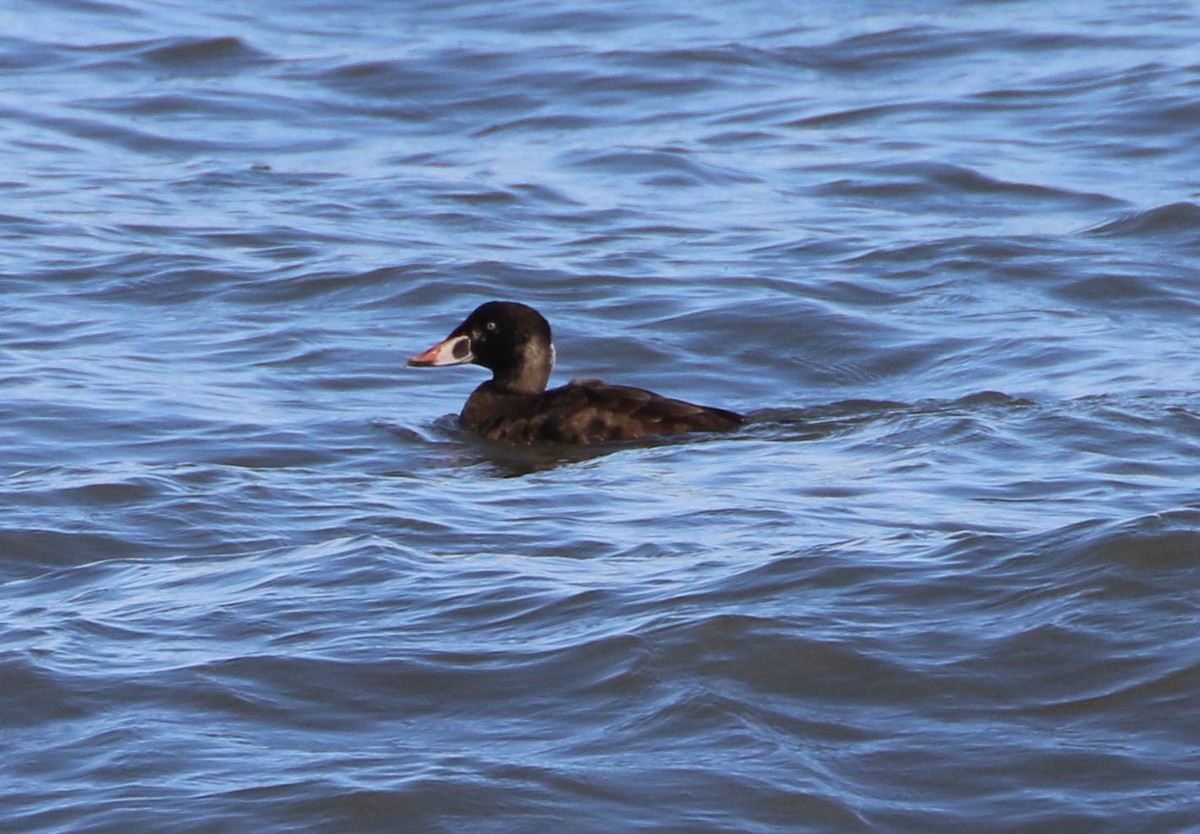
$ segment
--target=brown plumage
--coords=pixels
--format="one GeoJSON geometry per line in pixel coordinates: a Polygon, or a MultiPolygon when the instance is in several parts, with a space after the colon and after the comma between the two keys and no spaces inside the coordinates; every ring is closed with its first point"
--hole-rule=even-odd
{"type": "Polygon", "coordinates": [[[474,390],[459,417],[464,426],[489,441],[519,445],[539,443],[585,444],[700,431],[729,431],[741,425],[745,419],[733,412],[672,399],[639,388],[609,385],[598,380],[579,380],[562,387],[546,390],[554,355],[549,323],[535,310],[520,303],[493,301],[480,306],[444,341],[407,361],[410,366],[435,366],[472,363],[491,369],[494,377],[474,390]]]}

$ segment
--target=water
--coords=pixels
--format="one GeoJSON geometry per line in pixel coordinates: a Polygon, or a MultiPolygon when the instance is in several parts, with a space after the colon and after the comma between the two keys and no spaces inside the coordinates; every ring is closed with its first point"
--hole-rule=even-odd
{"type": "Polygon", "coordinates": [[[358,831],[1161,832],[1200,830],[1199,492],[1200,10],[1194,3],[938,2],[913,12],[882,3],[288,3],[193,4],[59,0],[0,9],[0,485],[0,829],[24,832],[358,831]],[[560,379],[597,376],[750,413],[740,433],[565,453],[490,449],[463,435],[451,418],[482,375],[477,369],[407,370],[402,363],[494,296],[538,306],[556,327],[560,379]]]}

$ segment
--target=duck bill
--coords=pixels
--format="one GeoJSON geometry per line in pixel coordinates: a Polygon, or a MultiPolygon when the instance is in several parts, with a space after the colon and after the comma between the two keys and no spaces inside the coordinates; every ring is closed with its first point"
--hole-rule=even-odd
{"type": "Polygon", "coordinates": [[[406,365],[416,367],[428,367],[458,365],[471,362],[474,358],[471,348],[469,336],[464,335],[453,336],[423,352],[413,356],[407,360],[406,365]]]}

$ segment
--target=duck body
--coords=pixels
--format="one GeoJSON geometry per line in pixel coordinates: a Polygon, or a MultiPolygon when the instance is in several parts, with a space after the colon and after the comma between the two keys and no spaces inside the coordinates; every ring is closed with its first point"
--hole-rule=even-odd
{"type": "Polygon", "coordinates": [[[743,423],[741,416],[729,411],[694,404],[662,396],[640,388],[607,384],[599,380],[576,380],[567,385],[535,394],[526,394],[505,390],[488,381],[479,386],[468,400],[460,416],[462,425],[487,440],[512,444],[554,443],[577,444],[632,440],[650,436],[668,436],[687,432],[704,431],[715,432],[732,430],[743,423]]]}
{"type": "Polygon", "coordinates": [[[742,416],[732,411],[689,403],[634,387],[607,384],[598,380],[578,380],[564,386],[546,390],[555,354],[549,324],[535,309],[515,302],[492,301],[480,306],[444,341],[407,361],[410,366],[436,366],[474,363],[492,370],[494,377],[475,388],[459,416],[464,427],[488,441],[512,445],[555,444],[589,444],[695,432],[720,432],[733,430],[745,422],[742,416]]]}

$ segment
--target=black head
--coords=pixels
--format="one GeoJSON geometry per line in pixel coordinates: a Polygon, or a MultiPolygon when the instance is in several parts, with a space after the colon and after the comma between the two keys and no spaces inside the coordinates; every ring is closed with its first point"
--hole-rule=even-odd
{"type": "Polygon", "coordinates": [[[515,391],[533,393],[543,391],[548,381],[554,358],[550,326],[543,316],[529,306],[515,302],[490,301],[477,308],[443,341],[429,350],[410,359],[407,364],[417,366],[436,366],[473,363],[492,370],[496,385],[515,391]]]}

